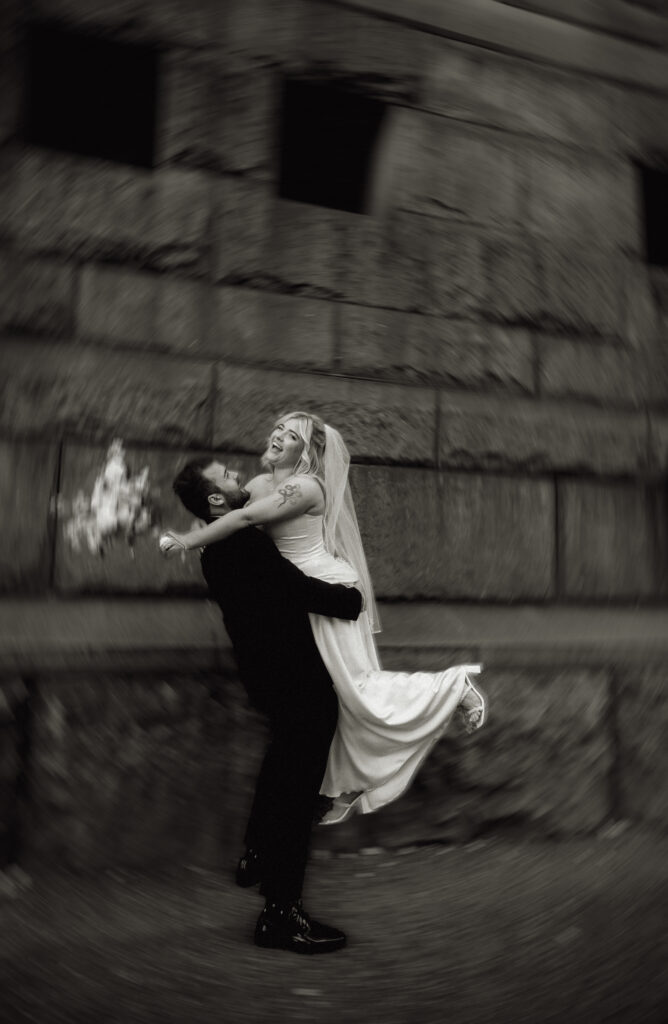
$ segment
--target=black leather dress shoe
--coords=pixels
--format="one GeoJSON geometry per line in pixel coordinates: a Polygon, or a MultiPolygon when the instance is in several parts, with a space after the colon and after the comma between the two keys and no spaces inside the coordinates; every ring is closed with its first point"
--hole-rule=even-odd
{"type": "Polygon", "coordinates": [[[268,903],[258,920],[254,938],[255,945],[265,948],[283,949],[302,954],[333,953],[346,945],[346,937],[344,933],[336,929],[312,920],[302,908],[300,900],[287,908],[281,909],[274,905],[268,903]]]}
{"type": "Polygon", "coordinates": [[[262,877],[260,860],[259,855],[254,849],[248,848],[238,863],[235,880],[237,885],[244,888],[248,888],[253,886],[260,882],[262,877]]]}

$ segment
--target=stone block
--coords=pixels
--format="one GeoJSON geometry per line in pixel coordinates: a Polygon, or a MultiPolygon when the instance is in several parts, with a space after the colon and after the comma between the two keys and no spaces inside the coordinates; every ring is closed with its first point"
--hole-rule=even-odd
{"type": "Polygon", "coordinates": [[[512,57],[494,54],[471,45],[449,44],[442,38],[431,38],[427,44],[419,105],[440,115],[530,135],[585,147],[606,150],[610,148],[609,103],[606,91],[590,80],[563,73],[555,68],[547,70],[512,57]]]}
{"type": "Polygon", "coordinates": [[[657,556],[652,519],[652,499],[649,489],[640,484],[567,480],[561,480],[558,484],[560,574],[562,596],[570,598],[606,600],[647,598],[656,594],[658,584],[656,562],[657,556]]]}
{"type": "Polygon", "coordinates": [[[161,100],[156,131],[156,161],[158,165],[170,163],[196,167],[211,167],[213,163],[211,132],[212,126],[211,101],[211,85],[212,71],[207,61],[203,60],[199,53],[189,49],[172,49],[163,55],[161,62],[161,100]]]}
{"type": "Polygon", "coordinates": [[[411,112],[414,120],[412,145],[403,145],[396,155],[397,163],[393,201],[396,206],[416,212],[489,226],[525,222],[525,186],[521,160],[514,147],[495,133],[458,124],[448,119],[424,113],[411,112]]]}
{"type": "Polygon", "coordinates": [[[224,30],[222,55],[226,68],[233,72],[247,73],[250,67],[253,74],[260,68],[288,67],[292,70],[301,67],[297,49],[304,18],[308,14],[311,4],[302,0],[286,0],[278,7],[273,0],[248,0],[243,4],[232,3],[224,5],[224,30]]]}
{"type": "Polygon", "coordinates": [[[84,0],[36,0],[34,6],[35,16],[74,25],[80,30],[89,29],[103,35],[106,29],[111,35],[114,29],[122,29],[126,32],[130,23],[140,21],[144,15],[145,0],[121,0],[112,9],[101,0],[93,0],[89,3],[84,0]]]}
{"type": "Polygon", "coordinates": [[[360,304],[413,311],[428,311],[432,302],[429,292],[430,261],[429,242],[430,225],[427,219],[398,211],[394,211],[381,218],[363,217],[355,215],[343,215],[340,219],[342,227],[340,288],[345,298],[360,304]]]}
{"type": "Polygon", "coordinates": [[[205,445],[208,440],[210,417],[209,401],[211,369],[206,363],[166,358],[156,361],[155,356],[111,351],[61,342],[41,343],[25,340],[5,340],[0,349],[0,427],[7,433],[53,436],[65,431],[91,439],[110,441],[113,437],[185,445],[205,445]]]}
{"type": "Polygon", "coordinates": [[[475,121],[498,126],[507,126],[508,112],[500,94],[492,87],[492,83],[498,85],[503,78],[503,65],[498,61],[492,62],[478,47],[453,43],[442,38],[427,39],[424,52],[425,60],[419,91],[419,106],[434,113],[466,122],[475,121]]]}
{"type": "Polygon", "coordinates": [[[246,68],[239,73],[224,76],[215,80],[212,93],[211,146],[214,167],[224,173],[237,174],[262,181],[274,181],[278,178],[279,163],[277,125],[280,114],[280,90],[276,70],[255,69],[251,75],[246,68]]]}
{"type": "Polygon", "coordinates": [[[637,474],[647,465],[647,433],[644,417],[640,414],[611,412],[582,406],[517,399],[512,405],[506,400],[489,397],[456,395],[441,393],[439,453],[443,466],[484,468],[519,468],[530,471],[579,470],[604,474],[637,474]]]}
{"type": "Polygon", "coordinates": [[[149,1],[143,5],[142,20],[148,37],[166,42],[183,46],[204,48],[220,45],[225,37],[225,17],[224,6],[210,0],[196,0],[185,8],[181,0],[161,0],[157,4],[149,1]]]}
{"type": "Polygon", "coordinates": [[[341,252],[342,214],[338,211],[273,197],[265,186],[239,178],[225,178],[218,185],[218,202],[215,221],[214,280],[247,285],[261,289],[324,298],[341,296],[342,257],[341,252]]]}
{"type": "Polygon", "coordinates": [[[468,227],[440,219],[433,219],[428,222],[428,265],[425,276],[429,293],[428,306],[430,310],[449,317],[456,316],[473,317],[491,303],[485,296],[489,289],[485,275],[484,252],[481,238],[468,227]]]}
{"type": "Polygon", "coordinates": [[[212,291],[202,282],[170,277],[122,268],[91,264],[83,267],[79,292],[78,313],[79,334],[85,339],[104,339],[125,345],[165,348],[175,352],[191,353],[202,350],[206,319],[212,291]]]}
{"type": "Polygon", "coordinates": [[[68,23],[80,30],[93,30],[98,34],[106,32],[113,34],[115,30],[127,31],[129,25],[140,23],[145,11],[145,0],[119,0],[118,4],[111,6],[100,0],[36,0],[33,8],[35,20],[39,18],[68,23]]]}
{"type": "Polygon", "coordinates": [[[74,266],[45,258],[32,258],[14,250],[9,249],[2,252],[0,259],[0,322],[3,328],[20,332],[47,333],[51,335],[72,334],[74,318],[74,266]]]}
{"type": "Polygon", "coordinates": [[[325,75],[353,88],[387,101],[414,104],[423,67],[423,57],[427,37],[424,33],[413,29],[408,25],[380,19],[372,13],[366,14],[350,10],[344,12],[327,6],[321,7],[306,3],[302,8],[298,35],[293,45],[293,50],[300,69],[306,73],[325,75]]]}
{"type": "Polygon", "coordinates": [[[58,250],[84,258],[104,258],[152,264],[161,270],[180,265],[201,273],[206,269],[213,193],[209,180],[201,173],[174,168],[151,171],[98,160],[29,149],[14,161],[10,174],[10,212],[8,218],[8,231],[26,249],[51,251],[58,250]]]}
{"type": "Polygon", "coordinates": [[[199,52],[186,49],[170,51],[163,61],[164,90],[158,134],[158,162],[175,163],[271,181],[276,177],[276,125],[279,93],[275,71],[255,67],[250,75],[247,67],[230,73],[229,63],[218,50],[199,52]]]}
{"type": "Polygon", "coordinates": [[[654,285],[653,269],[645,263],[629,261],[626,265],[624,276],[624,326],[623,335],[628,344],[639,351],[648,350],[661,335],[660,308],[654,285]]]}
{"type": "Polygon", "coordinates": [[[35,250],[63,250],[83,257],[100,256],[128,257],[142,250],[145,242],[147,201],[152,187],[152,172],[108,162],[44,151],[27,150],[14,162],[10,193],[8,197],[10,233],[25,247],[35,250]]]}
{"type": "Polygon", "coordinates": [[[625,348],[582,340],[573,341],[559,337],[550,337],[542,335],[537,342],[540,393],[548,396],[588,398],[605,404],[638,407],[641,403],[645,393],[645,369],[640,354],[625,348]]]}
{"type": "Polygon", "coordinates": [[[528,227],[552,242],[577,245],[578,240],[603,254],[608,247],[624,247],[637,253],[640,244],[639,231],[640,220],[636,192],[630,169],[610,163],[610,159],[584,159],[581,153],[557,153],[543,147],[527,154],[528,227]]]}
{"type": "Polygon", "coordinates": [[[268,366],[308,369],[327,369],[332,367],[334,356],[334,328],[335,308],[332,303],[291,295],[267,293],[250,288],[223,288],[216,289],[216,300],[207,343],[207,351],[247,362],[258,363],[268,366]]]}
{"type": "Polygon", "coordinates": [[[341,431],[353,457],[404,463],[430,463],[433,458],[435,423],[434,395],[430,390],[330,376],[256,370],[221,364],[218,376],[219,382],[213,446],[261,454],[269,430],[277,416],[292,409],[304,409],[315,412],[341,431]]]}
{"type": "Polygon", "coordinates": [[[543,282],[541,320],[547,327],[553,326],[604,335],[621,336],[624,331],[623,284],[624,264],[620,257],[611,252],[574,242],[567,246],[546,241],[540,244],[538,255],[543,282]]]}
{"type": "Polygon", "coordinates": [[[207,319],[214,309],[213,290],[207,283],[171,277],[159,277],[156,282],[157,287],[155,297],[152,328],[145,342],[147,346],[165,348],[172,352],[187,356],[199,354],[205,351],[207,327],[207,319]]]}
{"type": "Polygon", "coordinates": [[[610,123],[616,149],[627,159],[631,158],[642,162],[655,159],[657,155],[664,153],[668,150],[668,125],[665,113],[665,97],[653,91],[628,89],[611,83],[607,86],[609,97],[610,123]]]}
{"type": "Polygon", "coordinates": [[[533,323],[539,318],[542,305],[541,287],[534,244],[524,236],[520,238],[505,234],[483,236],[479,242],[484,281],[482,306],[488,317],[514,323],[533,323]]]}
{"type": "MultiPolygon", "coordinates": [[[[60,510],[57,534],[55,570],[55,584],[62,592],[127,593],[164,593],[187,589],[203,593],[206,589],[196,552],[166,560],[158,550],[158,536],[163,529],[188,530],[196,523],[194,517],[185,510],[172,491],[172,481],[183,464],[200,453],[180,451],[163,451],[132,446],[125,450],[125,461],[132,478],[148,468],[148,486],[147,505],[150,521],[136,536],[128,538],[123,527],[110,536],[102,551],[90,550],[85,536],[79,535],[74,545],[68,528],[75,514],[74,504],[78,494],[90,499],[96,480],[103,471],[107,458],[107,446],[92,446],[67,443],[64,450],[60,487],[60,510]]],[[[253,468],[248,461],[230,456],[229,464],[247,475],[253,468]]],[[[219,622],[218,611],[212,608],[212,613],[219,622]]]]}
{"type": "Polygon", "coordinates": [[[216,187],[213,230],[212,272],[215,281],[225,280],[230,283],[254,283],[265,287],[269,283],[266,265],[267,242],[273,199],[265,186],[242,178],[227,177],[221,179],[216,187]]]}
{"type": "Polygon", "coordinates": [[[490,85],[508,112],[508,118],[521,131],[536,137],[546,137],[584,149],[608,153],[612,146],[612,137],[608,95],[601,82],[590,77],[560,72],[557,68],[541,69],[522,61],[511,64],[508,60],[501,75],[493,75],[490,85]]]}
{"type": "Polygon", "coordinates": [[[208,271],[211,240],[210,234],[214,197],[214,186],[206,174],[191,170],[168,167],[154,172],[153,186],[146,212],[145,262],[159,270],[184,269],[202,275],[208,271]]]}
{"type": "Polygon", "coordinates": [[[391,599],[401,598],[500,600],[543,599],[553,594],[554,536],[554,497],[552,483],[471,474],[441,473],[425,470],[354,466],[352,473],[352,485],[374,586],[379,597],[391,599]]]}
{"type": "Polygon", "coordinates": [[[477,387],[497,384],[526,391],[533,390],[533,352],[531,339],[527,331],[486,324],[474,324],[394,311],[344,304],[339,309],[341,368],[346,372],[389,380],[477,387]]]}
{"type": "Polygon", "coordinates": [[[81,271],[77,315],[78,331],[83,338],[107,338],[127,344],[145,345],[151,339],[157,294],[161,283],[156,275],[113,266],[90,264],[84,266],[81,271]]]}
{"type": "Polygon", "coordinates": [[[3,500],[0,513],[0,589],[6,593],[34,592],[46,589],[49,584],[51,564],[52,538],[50,499],[55,492],[58,461],[58,446],[54,444],[3,440],[0,444],[0,469],[5,483],[3,500]]]}
{"type": "Polygon", "coordinates": [[[668,771],[665,737],[668,724],[668,704],[666,700],[666,665],[650,664],[643,666],[619,667],[615,670],[618,698],[616,720],[619,739],[619,758],[617,766],[621,802],[620,813],[621,817],[666,833],[668,819],[668,789],[666,782],[668,771]]]}
{"type": "Polygon", "coordinates": [[[638,386],[643,392],[649,405],[664,407],[668,398],[668,350],[666,343],[668,331],[668,274],[661,268],[639,263],[628,263],[625,280],[625,315],[624,338],[635,354],[636,364],[634,371],[638,386]]]}
{"type": "Polygon", "coordinates": [[[341,285],[343,273],[342,237],[346,224],[354,219],[341,212],[309,204],[278,199],[272,204],[267,222],[263,258],[265,272],[272,286],[281,290],[327,298],[340,298],[342,294],[341,285]]]}

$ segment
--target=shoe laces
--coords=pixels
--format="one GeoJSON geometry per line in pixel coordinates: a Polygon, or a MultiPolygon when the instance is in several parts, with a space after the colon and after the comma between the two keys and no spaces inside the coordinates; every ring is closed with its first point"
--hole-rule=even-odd
{"type": "Polygon", "coordinates": [[[289,912],[290,918],[296,922],[302,930],[307,930],[310,926],[310,918],[307,912],[303,908],[301,899],[293,904],[289,912]]]}
{"type": "Polygon", "coordinates": [[[300,928],[305,929],[309,928],[311,923],[309,914],[303,909],[301,898],[291,904],[282,906],[276,903],[267,903],[265,910],[273,919],[281,918],[295,922],[300,928]]]}

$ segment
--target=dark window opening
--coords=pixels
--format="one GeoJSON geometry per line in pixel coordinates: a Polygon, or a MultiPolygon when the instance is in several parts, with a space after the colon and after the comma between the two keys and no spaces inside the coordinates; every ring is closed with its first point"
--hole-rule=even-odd
{"type": "Polygon", "coordinates": [[[147,167],[153,166],[154,158],[158,56],[156,51],[149,47],[106,40],[52,26],[39,25],[30,27],[27,42],[27,97],[25,119],[25,138],[29,143],[94,157],[147,167]]]}
{"type": "Polygon", "coordinates": [[[668,267],[668,172],[640,166],[644,207],[646,254],[647,263],[668,267]]]}
{"type": "Polygon", "coordinates": [[[366,191],[374,145],[377,139],[385,107],[381,102],[334,86],[288,78],[284,83],[279,192],[282,197],[316,205],[358,213],[364,213],[366,191]]]}

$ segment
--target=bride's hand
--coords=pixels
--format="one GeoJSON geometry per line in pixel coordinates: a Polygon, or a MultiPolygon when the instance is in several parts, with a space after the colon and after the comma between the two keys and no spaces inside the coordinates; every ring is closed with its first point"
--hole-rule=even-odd
{"type": "Polygon", "coordinates": [[[184,539],[184,535],[179,534],[173,531],[167,531],[160,536],[159,541],[159,547],[162,554],[167,558],[174,557],[179,551],[187,551],[188,549],[184,539]]]}

